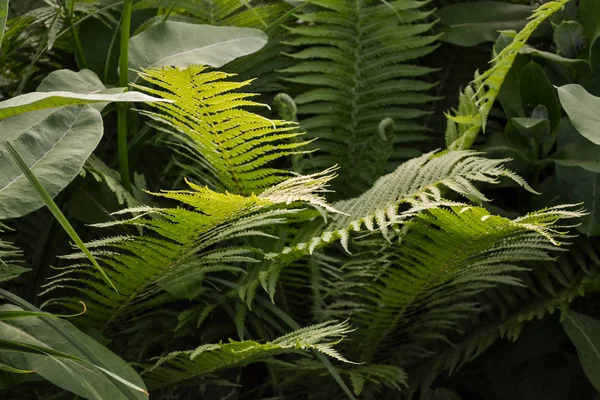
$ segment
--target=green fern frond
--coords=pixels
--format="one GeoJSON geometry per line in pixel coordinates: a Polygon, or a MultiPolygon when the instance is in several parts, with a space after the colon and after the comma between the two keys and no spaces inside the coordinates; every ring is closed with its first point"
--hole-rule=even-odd
{"type": "Polygon", "coordinates": [[[222,0],[218,1],[200,0],[142,0],[135,5],[135,10],[159,8],[159,17],[164,20],[164,16],[168,11],[172,15],[191,15],[196,17],[198,23],[202,23],[217,26],[233,26],[263,29],[292,7],[284,2],[278,2],[254,4],[252,0],[222,0]]]}
{"type": "Polygon", "coordinates": [[[572,210],[572,206],[559,206],[537,212],[514,220],[492,215],[485,209],[464,204],[427,210],[406,224],[397,244],[387,245],[347,264],[343,269],[344,273],[338,281],[332,281],[329,296],[334,299],[329,307],[332,315],[350,317],[360,327],[357,340],[365,360],[375,357],[391,358],[406,365],[426,356],[432,343],[448,341],[447,334],[460,327],[460,322],[481,310],[473,297],[486,289],[500,285],[521,285],[520,280],[512,274],[523,270],[522,262],[553,260],[548,253],[564,242],[566,235],[556,224],[563,220],[580,217],[583,213],[572,210]],[[348,305],[350,300],[362,304],[358,309],[348,305]],[[386,349],[392,342],[395,354],[389,354],[386,349]]]}
{"type": "MultiPolygon", "coordinates": [[[[209,247],[233,238],[257,235],[266,235],[262,231],[265,227],[285,223],[287,218],[299,210],[286,207],[273,207],[280,205],[285,206],[291,203],[303,203],[331,209],[318,195],[334,176],[332,169],[310,177],[300,176],[283,182],[259,195],[245,197],[228,193],[218,193],[191,183],[188,191],[164,191],[153,195],[180,202],[185,208],[160,208],[144,206],[120,211],[113,215],[136,213],[135,217],[126,220],[97,224],[98,228],[125,225],[140,226],[157,235],[111,237],[88,243],[88,247],[103,265],[118,289],[118,293],[98,283],[98,273],[87,265],[83,254],[77,253],[64,257],[77,263],[65,268],[45,285],[47,289],[44,294],[63,288],[72,289],[74,295],[86,297],[89,312],[85,315],[94,323],[105,328],[119,321],[123,322],[125,316],[146,312],[153,307],[153,299],[165,290],[172,292],[174,283],[180,291],[186,291],[191,276],[201,280],[205,273],[221,271],[236,271],[235,263],[248,261],[249,257],[245,249],[220,248],[215,252],[209,247]]],[[[77,305],[77,300],[72,298],[61,300],[66,305],[77,305]]]]}
{"type": "MultiPolygon", "coordinates": [[[[0,239],[0,282],[3,282],[11,280],[17,277],[23,273],[29,271],[29,269],[23,267],[23,251],[13,244],[7,241],[0,239]]],[[[10,229],[1,223],[0,224],[0,235],[10,229]]]]}
{"type": "Polygon", "coordinates": [[[255,362],[265,361],[272,357],[280,354],[311,350],[315,350],[346,363],[350,362],[334,350],[333,346],[337,344],[348,334],[353,331],[347,322],[337,323],[332,321],[300,329],[269,342],[263,344],[253,341],[247,341],[212,344],[205,344],[192,351],[185,351],[172,353],[165,357],[159,359],[151,368],[147,369],[143,375],[150,388],[160,388],[192,379],[199,376],[225,369],[242,366],[255,362]]]}
{"type": "Polygon", "coordinates": [[[562,316],[568,310],[569,304],[575,299],[600,288],[600,250],[590,239],[580,239],[575,243],[553,263],[543,263],[521,277],[525,286],[501,286],[485,293],[476,300],[487,305],[488,309],[484,315],[466,322],[463,330],[469,334],[459,336],[453,341],[454,345],[440,347],[425,361],[416,366],[411,374],[411,392],[428,387],[439,374],[445,371],[451,373],[479,356],[497,340],[503,338],[515,341],[519,336],[525,324],[534,319],[540,319],[559,310],[562,316]]]}
{"type": "Polygon", "coordinates": [[[439,153],[432,152],[406,162],[393,172],[378,179],[370,189],[357,198],[335,202],[333,206],[339,213],[330,217],[330,221],[319,234],[283,250],[283,254],[298,252],[309,253],[324,245],[339,240],[347,251],[351,232],[370,231],[379,231],[384,237],[390,238],[390,226],[400,224],[425,209],[435,207],[444,202],[442,191],[449,189],[461,196],[482,201],[489,200],[473,185],[478,182],[497,183],[500,177],[507,177],[528,189],[532,190],[526,182],[502,165],[509,160],[496,160],[480,157],[481,153],[470,151],[439,153]],[[408,208],[403,211],[402,206],[408,208]]]}
{"type": "Polygon", "coordinates": [[[158,89],[134,85],[140,90],[176,101],[166,107],[154,107],[162,112],[141,111],[141,113],[176,130],[172,136],[179,141],[177,145],[187,152],[196,163],[197,176],[208,176],[213,178],[201,179],[206,183],[210,183],[218,188],[241,194],[250,194],[282,181],[291,174],[287,171],[268,167],[268,163],[279,158],[300,152],[299,148],[308,143],[289,141],[302,133],[293,132],[297,124],[284,121],[274,121],[244,110],[240,107],[263,105],[249,100],[254,94],[240,93],[236,90],[247,86],[250,82],[228,82],[223,80],[232,75],[216,71],[206,72],[207,67],[191,66],[186,69],[169,68],[149,70],[140,73],[141,77],[149,83],[156,85],[158,89]]]}
{"type": "MultiPolygon", "coordinates": [[[[336,163],[341,166],[340,180],[334,183],[339,198],[356,195],[371,186],[376,179],[384,173],[395,143],[425,139],[419,119],[428,113],[421,108],[435,99],[427,92],[435,85],[418,79],[432,72],[430,68],[409,64],[435,50],[437,36],[429,34],[434,24],[429,21],[432,11],[422,10],[428,2],[405,0],[384,2],[365,0],[309,0],[316,11],[297,15],[303,23],[289,27],[292,38],[285,43],[298,49],[289,55],[298,63],[281,71],[288,74],[286,80],[300,87],[303,92],[294,98],[298,108],[298,119],[310,137],[320,139],[314,145],[320,152],[306,159],[307,167],[319,169],[336,163]],[[389,138],[382,138],[378,133],[379,122],[389,117],[396,122],[389,138]]],[[[412,156],[419,153],[413,149],[412,156]]]]}
{"type": "Polygon", "coordinates": [[[513,41],[492,59],[492,68],[480,75],[476,74],[473,82],[459,94],[459,105],[458,109],[447,115],[448,119],[446,134],[446,143],[449,150],[461,150],[471,148],[480,131],[485,130],[486,122],[496,98],[500,91],[501,87],[519,52],[533,33],[539,26],[543,22],[556,12],[562,9],[569,0],[548,1],[536,9],[530,17],[530,22],[518,33],[514,32],[513,41]]]}

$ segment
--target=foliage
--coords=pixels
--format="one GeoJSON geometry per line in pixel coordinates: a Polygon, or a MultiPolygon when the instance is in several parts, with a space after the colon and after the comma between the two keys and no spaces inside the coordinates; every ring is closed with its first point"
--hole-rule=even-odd
{"type": "Polygon", "coordinates": [[[592,399],[597,381],[595,334],[600,273],[597,137],[598,47],[600,6],[592,0],[512,4],[494,1],[238,0],[54,0],[7,21],[0,56],[0,143],[0,298],[0,389],[2,398],[145,398],[168,399],[476,399],[559,398],[564,393],[592,399]],[[459,77],[472,73],[491,55],[491,67],[468,84],[459,77]],[[455,99],[439,99],[462,86],[456,107],[445,115],[438,111],[455,99]],[[448,123],[445,133],[436,118],[448,123]]]}

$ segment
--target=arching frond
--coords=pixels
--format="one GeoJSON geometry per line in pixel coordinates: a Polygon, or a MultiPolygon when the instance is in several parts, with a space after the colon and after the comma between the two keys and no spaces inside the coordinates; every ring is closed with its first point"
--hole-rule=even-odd
{"type": "Polygon", "coordinates": [[[561,206],[538,211],[513,220],[492,215],[483,208],[463,205],[426,210],[405,225],[405,231],[398,238],[398,243],[369,253],[366,260],[351,261],[345,268],[347,274],[338,282],[332,281],[331,296],[336,299],[329,307],[338,315],[346,309],[353,322],[366,329],[359,330],[359,343],[364,343],[363,354],[366,360],[378,353],[385,358],[401,358],[403,363],[409,363],[426,355],[431,342],[444,341],[448,333],[459,327],[459,322],[480,309],[473,296],[486,289],[500,284],[517,285],[521,282],[511,274],[523,270],[522,263],[526,261],[548,261],[552,259],[548,253],[564,241],[566,227],[560,227],[562,220],[579,217],[583,214],[569,206],[561,206]],[[357,301],[363,305],[357,310],[343,305],[348,301],[357,301]],[[393,342],[393,354],[386,353],[385,345],[393,342]]]}
{"type": "Polygon", "coordinates": [[[294,100],[298,106],[298,117],[302,127],[310,137],[320,139],[313,145],[320,151],[307,159],[307,166],[318,169],[335,164],[341,165],[341,178],[334,186],[339,198],[355,196],[370,187],[376,179],[384,173],[390,157],[406,159],[418,154],[416,149],[406,149],[406,143],[425,140],[423,125],[418,120],[427,114],[423,107],[435,100],[428,92],[434,84],[418,79],[430,73],[432,69],[414,64],[416,60],[435,50],[437,37],[429,32],[435,23],[430,21],[431,10],[425,10],[426,1],[403,0],[386,2],[366,0],[309,0],[316,11],[298,15],[302,23],[289,28],[292,38],[286,42],[297,50],[289,54],[298,64],[282,70],[289,75],[285,79],[303,90],[294,100]],[[378,130],[379,122],[387,118],[394,120],[395,125],[388,136],[378,130]],[[402,149],[394,149],[394,144],[402,145],[402,149]]]}
{"type": "Polygon", "coordinates": [[[258,271],[247,278],[240,296],[250,304],[257,288],[261,285],[273,297],[279,275],[282,269],[297,259],[329,244],[340,241],[345,250],[349,252],[349,241],[352,233],[368,233],[377,231],[389,240],[404,223],[425,210],[438,208],[452,203],[442,198],[442,192],[449,190],[469,199],[481,201],[488,199],[475,187],[475,183],[497,183],[501,177],[506,177],[531,190],[524,180],[503,166],[507,160],[494,160],[481,157],[480,153],[471,150],[436,154],[432,152],[406,162],[393,172],[378,179],[372,188],[357,198],[335,202],[332,206],[339,212],[329,216],[327,223],[322,223],[320,219],[310,224],[297,233],[293,242],[278,253],[271,254],[258,271]]]}
{"type": "Polygon", "coordinates": [[[245,341],[237,342],[232,340],[228,343],[208,344],[203,345],[194,350],[171,353],[167,356],[160,359],[142,375],[148,383],[150,388],[160,388],[185,381],[206,374],[229,368],[237,367],[256,362],[263,361],[280,354],[311,350],[315,350],[343,362],[349,362],[335,350],[334,346],[352,331],[347,322],[339,323],[331,321],[297,330],[274,340],[263,344],[253,341],[245,341]]]}
{"type": "MultiPolygon", "coordinates": [[[[71,289],[74,295],[86,298],[89,312],[85,315],[91,322],[107,329],[117,322],[126,323],[126,316],[139,316],[152,309],[155,300],[163,294],[165,290],[175,297],[184,297],[207,273],[219,271],[239,271],[234,263],[249,260],[248,250],[220,246],[217,250],[210,247],[230,239],[256,235],[265,235],[262,231],[265,227],[285,223],[287,218],[300,210],[285,206],[292,203],[306,203],[321,207],[327,206],[318,195],[333,177],[332,171],[328,171],[309,177],[300,176],[283,182],[259,195],[245,197],[228,193],[218,193],[191,183],[189,191],[164,191],[153,195],[180,202],[183,207],[171,208],[140,207],[118,211],[116,215],[132,212],[138,215],[130,219],[102,224],[96,226],[135,225],[156,235],[111,237],[87,244],[117,287],[118,293],[99,283],[97,272],[87,265],[83,254],[76,253],[66,257],[76,262],[53,277],[47,285],[46,293],[62,288],[71,289]]],[[[62,299],[64,305],[77,304],[76,299],[62,299]]]]}
{"type": "Polygon", "coordinates": [[[192,161],[188,171],[201,181],[214,187],[240,194],[257,192],[290,176],[289,172],[268,167],[269,162],[291,154],[296,154],[306,142],[292,142],[289,140],[302,134],[294,131],[296,124],[284,121],[273,121],[242,109],[241,107],[262,105],[248,99],[254,94],[236,92],[250,82],[228,82],[223,80],[231,75],[216,71],[207,72],[205,66],[191,66],[186,69],[167,68],[143,71],[140,75],[147,82],[156,85],[159,89],[136,86],[141,90],[175,101],[167,107],[155,107],[162,112],[142,111],[143,114],[176,130],[172,133],[177,142],[173,144],[192,161]]]}
{"type": "Polygon", "coordinates": [[[497,183],[500,177],[506,177],[532,191],[525,181],[502,165],[508,160],[488,159],[473,151],[436,153],[432,152],[406,162],[393,172],[378,179],[371,189],[356,198],[335,202],[334,207],[340,213],[331,216],[329,223],[315,236],[283,250],[283,254],[295,252],[310,252],[323,245],[339,240],[347,250],[350,232],[371,231],[379,231],[386,239],[391,235],[390,226],[404,222],[424,209],[435,207],[444,201],[441,192],[448,189],[459,195],[473,200],[484,201],[489,199],[475,187],[474,183],[497,183]]]}
{"type": "Polygon", "coordinates": [[[501,286],[485,292],[476,300],[489,306],[483,315],[464,321],[463,331],[467,333],[456,338],[451,346],[438,346],[426,360],[413,367],[411,375],[411,393],[421,388],[427,388],[439,374],[446,371],[450,373],[478,357],[496,341],[501,338],[517,340],[525,324],[532,320],[542,318],[557,311],[565,312],[572,301],[600,288],[600,248],[589,239],[579,239],[553,263],[540,263],[530,272],[521,274],[524,286],[501,286]]]}
{"type": "Polygon", "coordinates": [[[485,128],[486,122],[496,98],[507,75],[513,64],[516,57],[531,35],[539,26],[543,22],[556,12],[562,9],[569,0],[558,0],[544,3],[536,9],[530,18],[530,22],[518,33],[512,31],[513,41],[492,59],[492,68],[480,75],[476,73],[474,81],[459,94],[459,104],[458,109],[447,115],[448,119],[446,134],[446,142],[448,149],[455,150],[470,149],[480,131],[485,128]]]}

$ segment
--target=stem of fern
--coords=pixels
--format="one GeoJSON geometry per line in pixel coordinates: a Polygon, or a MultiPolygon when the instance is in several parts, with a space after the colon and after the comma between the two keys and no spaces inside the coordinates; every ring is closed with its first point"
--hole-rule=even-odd
{"type": "Polygon", "coordinates": [[[107,283],[118,293],[117,289],[108,276],[85,245],[72,226],[48,193],[35,176],[31,170],[23,160],[16,150],[9,142],[5,142],[4,145],[7,150],[28,180],[35,189],[48,208],[65,231],[87,257],[93,265],[100,273],[107,283]]]}
{"type": "MultiPolygon", "coordinates": [[[[127,104],[117,104],[118,120],[118,147],[119,165],[122,184],[126,190],[131,191],[131,186],[128,155],[128,140],[127,136],[128,130],[128,123],[127,118],[129,108],[127,104]]],[[[119,65],[119,86],[124,87],[128,87],[128,50],[131,26],[132,0],[125,0],[123,4],[121,31],[120,56],[119,65]]]]}

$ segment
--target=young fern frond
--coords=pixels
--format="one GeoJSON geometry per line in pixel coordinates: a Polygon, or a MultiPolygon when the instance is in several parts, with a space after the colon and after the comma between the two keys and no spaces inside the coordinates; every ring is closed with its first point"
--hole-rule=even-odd
{"type": "MultiPolygon", "coordinates": [[[[10,242],[0,239],[0,282],[8,281],[13,279],[25,272],[29,271],[29,269],[22,267],[23,261],[23,251],[10,242]]],[[[0,234],[1,234],[9,230],[6,226],[0,223],[0,234]]]]}
{"type": "Polygon", "coordinates": [[[495,101],[500,91],[501,87],[519,52],[539,25],[556,12],[562,9],[569,0],[559,0],[547,2],[538,7],[530,17],[530,21],[519,33],[513,32],[513,41],[491,60],[493,66],[481,75],[477,73],[473,82],[459,94],[459,108],[447,114],[446,144],[449,150],[457,150],[470,149],[481,130],[485,130],[486,122],[495,101]]]}
{"type": "Polygon", "coordinates": [[[95,225],[102,227],[121,225],[131,225],[141,227],[154,235],[112,237],[89,243],[90,248],[118,288],[118,293],[98,283],[98,274],[86,264],[83,254],[76,253],[64,258],[75,260],[76,264],[64,268],[48,282],[46,293],[63,288],[71,289],[76,298],[61,299],[66,306],[77,304],[79,298],[86,298],[90,322],[107,330],[119,322],[126,325],[128,316],[139,316],[153,309],[155,300],[167,291],[174,297],[185,297],[190,286],[201,281],[206,273],[222,271],[240,272],[235,263],[247,261],[252,250],[242,248],[220,247],[216,250],[210,247],[234,238],[257,235],[267,235],[262,232],[265,227],[285,223],[287,218],[301,210],[286,206],[291,203],[304,203],[322,207],[326,205],[318,195],[334,176],[331,170],[308,177],[301,176],[285,181],[262,194],[247,197],[226,193],[218,193],[206,188],[190,183],[190,191],[164,191],[153,195],[181,202],[183,207],[171,208],[139,207],[120,211],[114,214],[137,213],[135,217],[125,220],[95,225]]]}
{"type": "Polygon", "coordinates": [[[308,167],[318,169],[338,163],[341,167],[341,178],[333,184],[339,198],[353,197],[369,188],[385,171],[390,158],[407,159],[420,153],[416,149],[406,148],[406,143],[425,140],[424,129],[419,119],[428,114],[422,107],[436,99],[427,93],[434,84],[418,79],[434,71],[430,68],[410,64],[435,50],[437,37],[429,32],[435,23],[429,20],[433,11],[423,9],[427,1],[400,0],[387,2],[367,0],[309,0],[316,11],[297,15],[304,24],[294,25],[289,28],[292,38],[285,43],[298,49],[288,55],[298,63],[282,71],[290,75],[285,79],[301,88],[302,93],[294,98],[298,108],[298,118],[302,127],[310,137],[320,139],[313,145],[320,150],[315,157],[307,158],[308,167]],[[382,135],[378,128],[380,121],[390,118],[396,123],[389,135],[382,135]],[[402,144],[402,149],[394,149],[394,144],[402,144]]]}
{"type": "Polygon", "coordinates": [[[274,121],[242,109],[242,107],[263,105],[248,99],[254,94],[241,93],[236,90],[249,85],[250,81],[240,82],[223,81],[231,74],[217,71],[206,72],[207,68],[202,66],[191,66],[185,69],[168,68],[149,70],[140,73],[140,77],[159,88],[151,88],[135,85],[140,90],[176,101],[165,107],[154,107],[159,111],[140,111],[145,115],[175,130],[171,132],[175,141],[174,145],[187,155],[194,164],[188,167],[187,171],[204,183],[221,190],[239,194],[249,194],[260,191],[289,177],[291,172],[268,167],[269,162],[298,152],[307,142],[289,140],[303,134],[294,131],[296,124],[284,121],[274,121]]]}
{"type": "Polygon", "coordinates": [[[246,365],[254,362],[265,361],[276,355],[311,350],[315,350],[343,362],[349,362],[333,348],[337,344],[348,334],[353,331],[347,322],[337,323],[331,321],[300,329],[269,342],[263,344],[253,341],[245,341],[237,342],[232,340],[228,343],[208,344],[203,345],[194,350],[175,352],[161,358],[151,367],[146,370],[143,375],[150,388],[160,388],[179,383],[207,374],[230,368],[246,365]]]}
{"type": "Polygon", "coordinates": [[[393,343],[394,349],[405,364],[426,355],[431,342],[446,340],[446,335],[459,326],[459,322],[480,309],[473,296],[486,289],[500,284],[517,285],[521,282],[511,274],[523,270],[522,263],[526,261],[551,261],[549,253],[562,243],[567,227],[556,226],[561,220],[581,217],[582,213],[569,206],[560,206],[538,211],[513,220],[492,215],[485,209],[464,204],[427,210],[405,225],[405,231],[398,239],[398,244],[383,246],[377,259],[371,252],[367,259],[373,266],[367,269],[360,264],[347,267],[347,277],[340,280],[341,290],[334,285],[331,290],[340,296],[330,305],[338,314],[342,309],[336,303],[359,298],[363,306],[357,313],[351,307],[347,310],[355,323],[366,328],[360,331],[365,360],[377,355],[386,357],[386,344],[393,343]],[[357,283],[356,290],[348,289],[349,282],[357,283]],[[362,269],[362,275],[354,272],[362,269]],[[364,276],[370,271],[371,278],[364,276]]]}

